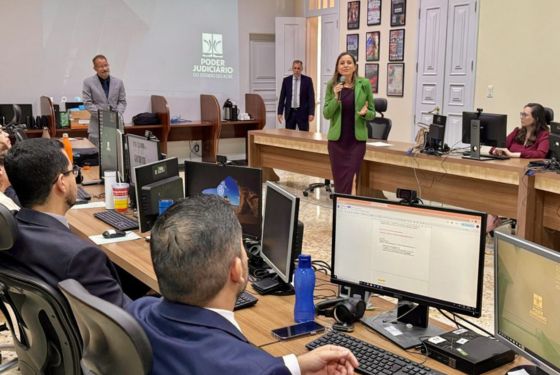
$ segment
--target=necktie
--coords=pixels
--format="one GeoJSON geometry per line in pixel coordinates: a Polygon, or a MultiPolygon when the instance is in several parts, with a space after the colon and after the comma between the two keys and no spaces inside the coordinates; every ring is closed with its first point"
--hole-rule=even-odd
{"type": "Polygon", "coordinates": [[[294,79],[294,85],[292,95],[292,108],[299,108],[299,97],[298,93],[299,79],[300,78],[296,77],[294,79]]]}

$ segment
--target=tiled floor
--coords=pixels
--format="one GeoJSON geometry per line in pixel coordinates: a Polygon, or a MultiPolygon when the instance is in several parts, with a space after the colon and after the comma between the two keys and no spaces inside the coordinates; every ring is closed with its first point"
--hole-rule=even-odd
{"type": "MultiPolygon", "coordinates": [[[[317,190],[305,198],[302,193],[303,189],[311,182],[323,182],[319,179],[285,172],[277,171],[281,179],[279,183],[289,191],[300,196],[300,219],[304,224],[305,228],[304,232],[303,251],[310,254],[314,260],[323,260],[330,264],[331,242],[332,208],[332,203],[324,189],[317,190]]],[[[481,319],[471,319],[484,328],[493,332],[493,248],[493,242],[488,240],[486,251],[484,279],[483,311],[481,319]]],[[[0,336],[0,343],[11,342],[11,336],[4,331],[0,336]]],[[[430,316],[441,320],[450,323],[436,311],[431,311],[430,316]]],[[[6,374],[19,374],[19,371],[11,371],[6,374]]],[[[9,353],[2,352],[4,357],[9,353]]]]}

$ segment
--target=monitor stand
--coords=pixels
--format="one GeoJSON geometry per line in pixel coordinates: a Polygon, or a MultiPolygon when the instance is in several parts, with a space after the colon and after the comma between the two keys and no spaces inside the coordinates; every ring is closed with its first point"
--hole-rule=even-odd
{"type": "Polygon", "coordinates": [[[260,280],[256,281],[252,283],[253,288],[261,295],[271,294],[282,295],[291,295],[295,293],[292,285],[283,281],[284,280],[279,279],[277,275],[275,275],[272,277],[264,278],[260,280]]]}
{"type": "Polygon", "coordinates": [[[362,317],[361,322],[372,329],[376,331],[403,349],[410,349],[421,345],[422,341],[430,337],[439,335],[445,332],[445,330],[429,325],[429,309],[427,305],[411,303],[411,302],[399,300],[397,308],[387,312],[381,313],[376,316],[362,317]]]}
{"type": "Polygon", "coordinates": [[[471,144],[470,149],[470,155],[461,157],[464,159],[469,159],[483,161],[494,160],[490,157],[480,156],[480,120],[476,119],[471,120],[470,135],[471,144]]]}

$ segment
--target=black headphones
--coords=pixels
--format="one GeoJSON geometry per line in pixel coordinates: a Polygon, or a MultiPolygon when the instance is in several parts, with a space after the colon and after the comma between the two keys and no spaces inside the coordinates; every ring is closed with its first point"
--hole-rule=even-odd
{"type": "Polygon", "coordinates": [[[348,298],[338,298],[331,300],[322,301],[316,305],[316,311],[317,315],[323,315],[329,317],[333,317],[338,323],[345,324],[351,324],[359,320],[364,314],[366,307],[365,303],[361,298],[352,297],[348,298]]]}

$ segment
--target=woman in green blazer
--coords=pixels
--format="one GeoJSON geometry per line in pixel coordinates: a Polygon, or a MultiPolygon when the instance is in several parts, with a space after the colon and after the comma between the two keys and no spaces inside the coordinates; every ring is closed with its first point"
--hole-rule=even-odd
{"type": "Polygon", "coordinates": [[[352,194],[352,188],[354,184],[354,178],[359,172],[361,163],[364,158],[368,134],[366,121],[371,120],[375,117],[374,102],[371,86],[369,80],[357,76],[357,66],[354,57],[347,52],[343,52],[338,56],[333,77],[327,85],[324,104],[323,114],[325,118],[330,120],[330,127],[328,133],[328,147],[332,173],[335,183],[335,189],[337,193],[352,194]]]}

